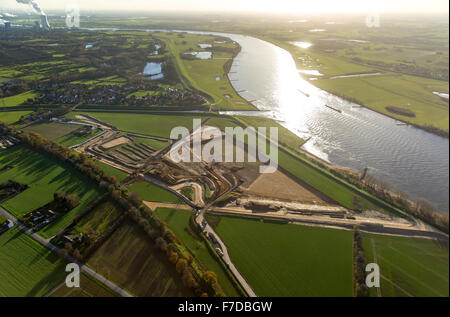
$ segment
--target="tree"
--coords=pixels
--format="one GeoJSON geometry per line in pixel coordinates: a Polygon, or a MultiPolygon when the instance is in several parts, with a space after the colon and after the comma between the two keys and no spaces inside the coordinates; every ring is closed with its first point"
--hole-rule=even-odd
{"type": "Polygon", "coordinates": [[[217,283],[217,277],[215,273],[211,271],[206,271],[204,274],[204,279],[207,284],[207,285],[211,286],[217,283]]]}
{"type": "Polygon", "coordinates": [[[170,262],[174,264],[177,263],[178,259],[179,258],[178,253],[174,252],[170,252],[169,259],[170,262]]]}
{"type": "Polygon", "coordinates": [[[81,261],[82,261],[82,257],[83,258],[79,250],[77,249],[76,248],[73,252],[73,256],[76,260],[81,261]]]}
{"type": "Polygon", "coordinates": [[[167,243],[162,237],[158,237],[155,241],[156,245],[161,251],[166,252],[167,250],[167,243]]]}
{"type": "Polygon", "coordinates": [[[186,260],[182,258],[178,259],[178,260],[176,264],[176,269],[177,273],[182,274],[187,266],[188,264],[186,260]]]}

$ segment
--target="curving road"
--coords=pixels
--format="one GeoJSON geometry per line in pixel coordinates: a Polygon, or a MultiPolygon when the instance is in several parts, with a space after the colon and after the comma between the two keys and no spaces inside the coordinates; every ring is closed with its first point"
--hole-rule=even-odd
{"type": "MultiPolygon", "coordinates": [[[[223,253],[222,259],[238,281],[249,297],[257,297],[256,293],[255,293],[251,287],[232,262],[227,248],[217,233],[213,229],[206,221],[206,225],[203,231],[206,235],[211,235],[215,238],[221,249],[223,253]]],[[[204,213],[205,209],[196,217],[196,221],[200,226],[204,219],[204,213]]]]}

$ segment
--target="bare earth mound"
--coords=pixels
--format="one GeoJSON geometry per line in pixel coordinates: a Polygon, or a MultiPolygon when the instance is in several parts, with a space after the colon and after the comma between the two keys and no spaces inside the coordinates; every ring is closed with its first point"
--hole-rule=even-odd
{"type": "Polygon", "coordinates": [[[247,194],[252,195],[289,200],[301,201],[307,203],[317,203],[322,204],[327,203],[319,195],[299,184],[280,171],[276,171],[274,174],[261,174],[251,185],[248,189],[247,194]]]}
{"type": "Polygon", "coordinates": [[[125,137],[120,137],[115,139],[114,139],[101,145],[104,149],[109,149],[126,143],[130,143],[131,142],[130,139],[129,139],[125,137]]]}

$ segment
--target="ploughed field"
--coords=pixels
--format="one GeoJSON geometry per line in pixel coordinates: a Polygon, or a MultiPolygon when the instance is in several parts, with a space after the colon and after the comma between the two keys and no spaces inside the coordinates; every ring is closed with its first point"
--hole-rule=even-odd
{"type": "Polygon", "coordinates": [[[80,273],[80,288],[68,288],[64,283],[49,296],[53,297],[116,297],[117,295],[112,291],[105,286],[96,281],[91,277],[84,273],[80,273]]]}
{"type": "Polygon", "coordinates": [[[88,265],[92,267],[98,272],[128,291],[137,296],[147,297],[154,296],[162,297],[169,296],[192,296],[188,289],[182,285],[181,281],[172,265],[168,261],[165,255],[159,251],[146,234],[138,227],[130,222],[124,222],[111,236],[92,256],[88,261],[88,265]]]}

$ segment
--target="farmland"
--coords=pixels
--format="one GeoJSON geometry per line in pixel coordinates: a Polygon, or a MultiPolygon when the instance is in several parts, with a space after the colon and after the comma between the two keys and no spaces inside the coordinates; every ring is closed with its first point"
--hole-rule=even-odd
{"type": "Polygon", "coordinates": [[[77,232],[85,234],[91,232],[100,233],[110,226],[114,224],[119,218],[123,213],[113,202],[107,201],[98,206],[93,210],[86,215],[76,224],[75,229],[77,232]]]}
{"type": "Polygon", "coordinates": [[[239,296],[239,295],[223,268],[216,259],[212,256],[208,250],[205,242],[199,237],[195,235],[189,227],[189,219],[191,215],[191,212],[184,210],[178,210],[163,208],[157,208],[154,213],[166,223],[189,249],[198,261],[203,265],[205,269],[215,272],[219,282],[227,296],[239,296]]]}
{"type": "Polygon", "coordinates": [[[80,199],[80,204],[75,208],[42,230],[41,234],[46,237],[50,237],[68,224],[74,216],[80,212],[100,195],[102,191],[92,182],[82,175],[72,167],[61,162],[48,154],[37,152],[25,146],[16,146],[0,153],[0,162],[1,166],[10,165],[14,167],[5,171],[0,174],[0,181],[13,180],[29,186],[29,188],[20,194],[2,204],[2,206],[15,216],[20,217],[31,211],[40,207],[51,201],[55,192],[60,191],[78,195],[80,199]]]}
{"type": "Polygon", "coordinates": [[[172,128],[179,126],[186,127],[192,129],[192,119],[195,118],[190,116],[162,115],[138,114],[123,113],[119,114],[115,113],[97,112],[74,112],[69,115],[69,117],[74,117],[79,114],[85,114],[112,125],[123,131],[163,137],[169,137],[172,128]]]}
{"type": "Polygon", "coordinates": [[[150,201],[158,202],[177,203],[183,203],[177,196],[154,185],[150,184],[146,182],[138,182],[133,184],[128,187],[129,190],[138,194],[143,200],[150,201]]]}
{"type": "MultiPolygon", "coordinates": [[[[412,23],[412,21],[404,21],[413,31],[425,35],[417,41],[405,35],[406,28],[399,27],[393,20],[383,26],[393,34],[380,36],[377,31],[367,33],[359,29],[350,29],[345,26],[328,26],[327,32],[322,32],[305,34],[305,29],[289,33],[280,30],[269,34],[258,34],[258,37],[273,43],[289,51],[297,64],[299,70],[317,70],[320,75],[301,74],[307,79],[314,79],[314,85],[327,91],[355,102],[385,115],[424,127],[431,126],[447,132],[449,128],[448,113],[448,100],[444,100],[432,92],[449,93],[448,76],[448,41],[444,40],[446,36],[436,32],[427,20],[424,25],[412,23]],[[410,110],[416,115],[412,118],[399,115],[387,110],[388,105],[410,110]],[[312,47],[302,48],[294,45],[294,41],[307,41],[312,47]],[[363,76],[372,72],[375,76],[363,76]],[[362,73],[363,77],[353,76],[362,73]]],[[[319,21],[311,21],[303,25],[304,28],[313,25],[319,21]]],[[[436,27],[442,21],[434,21],[436,27]]]]}
{"type": "MultiPolygon", "coordinates": [[[[406,220],[390,218],[403,212],[358,187],[367,188],[355,172],[334,166],[334,154],[348,149],[326,143],[331,135],[314,132],[310,125],[320,121],[337,137],[339,129],[328,122],[336,113],[318,111],[302,130],[289,124],[289,115],[297,115],[297,90],[291,97],[287,92],[296,85],[264,72],[264,65],[284,67],[291,61],[289,54],[272,47],[274,55],[254,43],[255,52],[243,46],[243,56],[257,56],[263,64],[246,74],[247,65],[237,72],[241,93],[255,94],[255,104],[268,108],[261,115],[286,119],[281,123],[265,118],[237,115],[221,115],[217,110],[257,110],[251,103],[239,96],[229,81],[235,72],[228,74],[232,59],[240,50],[238,43],[216,36],[178,32],[79,30],[67,32],[60,27],[36,35],[36,31],[16,29],[17,35],[1,43],[11,43],[0,48],[0,85],[0,95],[9,96],[0,100],[0,121],[16,125],[20,117],[36,109],[30,117],[20,123],[40,122],[23,128],[27,132],[35,132],[67,147],[79,144],[104,131],[103,135],[84,147],[74,147],[72,155],[82,160],[70,160],[78,169],[46,153],[13,143],[5,137],[4,150],[0,151],[0,182],[11,180],[29,187],[2,203],[2,207],[18,218],[49,203],[58,190],[80,197],[79,205],[37,233],[46,239],[65,229],[51,241],[109,280],[136,296],[190,296],[194,293],[187,288],[186,271],[180,276],[175,256],[184,255],[196,272],[214,271],[226,296],[242,295],[230,276],[234,264],[245,280],[240,287],[246,290],[246,281],[258,296],[353,296],[352,232],[321,227],[325,223],[347,229],[358,223],[376,233],[407,227],[406,220]],[[275,174],[258,174],[259,163],[176,163],[154,152],[170,146],[169,134],[175,126],[192,130],[193,118],[208,119],[205,125],[221,128],[240,126],[277,127],[279,135],[278,170],[275,174]],[[229,249],[212,251],[207,247],[218,243],[205,232],[199,233],[189,225],[195,211],[209,208],[222,214],[227,212],[249,216],[222,216],[206,211],[205,218],[229,249]],[[324,145],[331,162],[315,160],[301,149],[307,138],[324,145]],[[81,126],[51,122],[53,117],[81,120],[100,126],[96,131],[74,132],[81,126]],[[144,181],[144,177],[153,177],[192,201],[189,205],[170,192],[144,181]],[[119,182],[100,173],[95,176],[99,186],[76,170],[82,170],[91,176],[98,172],[85,165],[87,161],[96,165],[119,182]],[[162,77],[144,74],[149,62],[159,64],[162,77]],[[106,192],[102,188],[109,191],[93,209],[85,209],[106,192]],[[211,53],[211,58],[201,59],[195,57],[196,52],[211,53]],[[286,223],[294,219],[311,223],[307,226],[286,223]],[[288,126],[305,137],[301,138],[281,125],[288,126]],[[325,209],[338,204],[339,213],[325,209]],[[13,46],[21,48],[21,54],[14,55],[13,46]],[[152,212],[140,205],[141,199],[151,208],[152,212]],[[316,208],[327,212],[308,214],[316,208]],[[178,205],[173,209],[157,207],[170,205],[178,205]],[[206,201],[198,198],[198,187],[206,201]],[[275,213],[281,220],[269,220],[275,213]]],[[[328,24],[323,32],[308,32],[325,21],[308,21],[304,24],[248,18],[211,23],[209,19],[175,21],[144,18],[128,20],[86,17],[85,26],[151,27],[223,31],[265,39],[289,51],[299,70],[319,71],[319,75],[300,75],[317,87],[399,120],[448,131],[448,100],[432,92],[448,93],[448,40],[432,30],[416,39],[387,25],[392,34],[382,34],[377,30],[357,30],[345,23],[328,24]],[[301,48],[290,43],[302,40],[311,42],[311,48],[301,48]]],[[[371,296],[448,296],[448,243],[419,239],[363,234],[366,261],[380,263],[382,276],[381,290],[371,290],[371,296]]],[[[75,297],[107,297],[117,295],[87,274],[81,275],[81,289],[69,289],[62,284],[64,262],[15,228],[0,235],[0,296],[42,296],[61,283],[52,296],[75,297]]],[[[309,95],[303,97],[319,98],[329,96],[322,91],[309,95]]],[[[360,166],[375,169],[362,158],[360,166]]],[[[389,193],[377,194],[390,202],[389,193]]],[[[419,212],[419,205],[415,200],[411,206],[419,212]]],[[[352,134],[357,142],[363,135],[352,134]]],[[[270,74],[280,75],[274,67],[270,74]]],[[[394,125],[404,125],[385,118],[394,125]]]]}
{"type": "MultiPolygon", "coordinates": [[[[449,277],[449,255],[448,242],[430,240],[363,234],[363,247],[365,251],[366,259],[368,263],[374,262],[380,266],[381,280],[380,278],[381,289],[380,296],[387,297],[406,297],[410,296],[419,297],[432,297],[436,296],[449,297],[449,291],[448,285],[449,277]]],[[[377,291],[372,289],[371,296],[378,296],[377,291]]]]}
{"type": "Polygon", "coordinates": [[[56,142],[67,147],[75,146],[76,145],[80,144],[89,139],[101,133],[101,130],[97,129],[86,135],[82,136],[77,136],[72,133],[70,133],[61,137],[56,140],[56,142]]]}
{"type": "Polygon", "coordinates": [[[45,295],[49,291],[63,281],[67,273],[65,271],[65,264],[57,255],[15,228],[0,235],[0,296],[33,296],[37,297],[45,295]]]}
{"type": "Polygon", "coordinates": [[[46,138],[51,140],[55,140],[65,136],[76,130],[80,129],[79,125],[68,124],[58,123],[42,123],[40,124],[32,125],[25,128],[24,127],[24,131],[37,133],[46,138]]]}
{"type": "Polygon", "coordinates": [[[448,83],[441,81],[405,75],[398,76],[390,75],[383,76],[378,76],[354,78],[322,79],[316,81],[315,84],[319,87],[339,95],[350,96],[363,105],[369,108],[389,116],[424,126],[431,123],[443,130],[448,130],[448,104],[432,92],[436,91],[448,93],[448,83]],[[390,105],[394,105],[412,111],[414,117],[410,118],[390,112],[385,107],[390,105]]]}
{"type": "Polygon", "coordinates": [[[125,289],[138,296],[188,296],[192,295],[188,291],[182,284],[174,269],[165,258],[165,255],[161,253],[151,242],[146,234],[133,224],[126,222],[114,232],[112,236],[98,249],[88,261],[88,265],[95,269],[95,270],[125,289]]]}
{"type": "Polygon", "coordinates": [[[112,291],[105,286],[100,284],[99,282],[92,279],[89,275],[82,273],[80,276],[80,288],[68,288],[64,283],[55,291],[49,296],[53,297],[116,297],[117,295],[112,291]]]}
{"type": "Polygon", "coordinates": [[[26,92],[21,94],[9,97],[3,98],[1,103],[0,106],[5,107],[13,107],[18,106],[24,103],[29,99],[33,99],[36,95],[36,93],[32,92],[26,92]]]}
{"type": "Polygon", "coordinates": [[[153,139],[148,138],[134,137],[133,139],[137,142],[147,145],[156,150],[160,150],[168,146],[170,144],[167,142],[161,141],[153,139]]]}
{"type": "Polygon", "coordinates": [[[104,172],[111,176],[113,176],[119,181],[125,180],[124,179],[129,176],[126,173],[111,166],[103,163],[99,161],[95,161],[95,164],[101,168],[104,172]]]}
{"type": "Polygon", "coordinates": [[[12,111],[8,112],[0,112],[0,122],[4,122],[8,124],[13,124],[17,122],[21,117],[30,114],[28,113],[32,113],[29,111],[12,111]]]}
{"type": "Polygon", "coordinates": [[[216,231],[221,237],[227,246],[233,261],[246,278],[256,293],[261,296],[352,296],[352,237],[351,232],[328,229],[260,222],[256,220],[228,217],[208,216],[210,223],[216,225],[216,231]]]}

